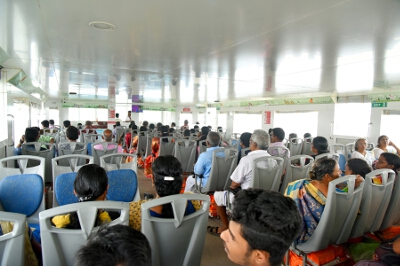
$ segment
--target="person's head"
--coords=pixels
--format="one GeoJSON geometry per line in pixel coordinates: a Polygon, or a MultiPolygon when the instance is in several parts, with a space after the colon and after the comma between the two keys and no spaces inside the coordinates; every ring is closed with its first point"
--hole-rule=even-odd
{"type": "Polygon", "coordinates": [[[128,117],[131,117],[131,111],[128,111],[128,117]]]}
{"type": "Polygon", "coordinates": [[[315,161],[309,174],[309,176],[312,180],[316,180],[320,181],[329,182],[341,176],[341,171],[338,164],[335,159],[324,157],[315,161]]]}
{"type": "Polygon", "coordinates": [[[270,136],[273,131],[273,128],[269,128],[268,131],[268,133],[270,136]]]}
{"type": "Polygon", "coordinates": [[[271,138],[271,142],[273,143],[278,142],[282,142],[285,137],[285,133],[283,129],[281,128],[273,128],[272,131],[271,138]]]}
{"type": "Polygon", "coordinates": [[[143,121],[142,126],[146,128],[148,127],[149,123],[148,121],[143,121]]]}
{"type": "Polygon", "coordinates": [[[326,138],[321,136],[316,136],[318,137],[313,138],[311,146],[311,151],[318,155],[319,154],[328,153],[329,151],[328,146],[328,142],[326,138]]]}
{"type": "Polygon", "coordinates": [[[175,131],[175,129],[171,127],[170,129],[169,127],[169,133],[174,133],[175,131]]]}
{"type": "Polygon", "coordinates": [[[188,120],[184,120],[184,125],[188,125],[189,121],[188,123],[188,120]]]}
{"type": "Polygon", "coordinates": [[[139,130],[142,131],[147,131],[147,128],[145,126],[141,126],[139,130]]]}
{"type": "Polygon", "coordinates": [[[185,137],[189,137],[190,135],[190,131],[191,130],[188,129],[184,130],[184,135],[185,137]]]}
{"type": "Polygon", "coordinates": [[[269,141],[270,139],[268,133],[265,131],[260,129],[256,129],[251,136],[249,144],[250,150],[267,150],[267,149],[269,145],[269,141]]]}
{"type": "Polygon", "coordinates": [[[364,179],[366,175],[372,171],[371,168],[365,160],[358,158],[354,158],[349,160],[348,159],[345,169],[345,175],[361,175],[364,179]]]}
{"type": "Polygon", "coordinates": [[[290,133],[289,136],[289,140],[293,138],[297,138],[297,134],[295,133],[290,133]]]}
{"type": "Polygon", "coordinates": [[[78,129],[82,129],[82,123],[78,123],[77,126],[78,129]]]}
{"type": "Polygon", "coordinates": [[[85,122],[85,126],[89,128],[92,126],[92,122],[88,120],[88,121],[85,122]]]}
{"type": "Polygon", "coordinates": [[[69,126],[66,131],[66,137],[71,141],[75,141],[77,140],[79,136],[79,132],[77,128],[73,126],[69,126]]]}
{"type": "Polygon", "coordinates": [[[41,122],[42,128],[49,128],[49,121],[48,120],[44,120],[41,122]]]}
{"type": "Polygon", "coordinates": [[[215,147],[219,146],[221,139],[220,135],[216,132],[209,132],[206,139],[206,142],[209,147],[215,147]]]}
{"type": "Polygon", "coordinates": [[[176,127],[176,123],[174,122],[171,123],[171,128],[172,128],[176,127]]]}
{"type": "Polygon", "coordinates": [[[66,129],[67,128],[71,125],[71,122],[68,120],[64,120],[66,121],[63,121],[63,125],[66,129]]]}
{"type": "Polygon", "coordinates": [[[229,259],[233,262],[242,265],[263,265],[276,266],[280,265],[285,253],[300,232],[302,221],[297,206],[293,200],[276,192],[259,189],[246,189],[238,192],[235,197],[235,203],[232,214],[229,229],[222,232],[221,237],[224,242],[225,250],[229,259]]]}
{"type": "Polygon", "coordinates": [[[155,129],[155,126],[152,122],[149,126],[150,131],[151,130],[155,129]]]}
{"type": "Polygon", "coordinates": [[[367,146],[368,143],[366,138],[359,138],[355,140],[355,145],[354,147],[356,151],[360,152],[364,152],[366,150],[367,146]]]}
{"type": "Polygon", "coordinates": [[[128,226],[119,224],[120,225],[102,227],[94,236],[90,238],[86,245],[79,249],[75,258],[75,266],[105,266],[114,265],[112,266],[125,265],[151,266],[151,248],[146,236],[142,233],[128,226]]]}
{"type": "Polygon", "coordinates": [[[196,133],[195,129],[193,128],[194,129],[190,129],[190,132],[191,134],[196,133]]]}
{"type": "Polygon", "coordinates": [[[28,128],[26,128],[25,133],[25,140],[27,143],[30,142],[36,142],[39,138],[40,137],[39,132],[36,128],[32,127],[28,128]]]}
{"type": "Polygon", "coordinates": [[[158,122],[156,126],[157,130],[160,131],[161,131],[162,123],[160,122],[158,122]]]}
{"type": "Polygon", "coordinates": [[[101,167],[95,164],[88,164],[81,167],[77,173],[74,183],[74,193],[78,198],[79,202],[89,201],[104,200],[106,196],[108,187],[108,180],[106,171],[101,167]]]}
{"type": "Polygon", "coordinates": [[[116,123],[116,126],[121,126],[121,124],[118,120],[116,123]]]}
{"type": "Polygon", "coordinates": [[[194,127],[195,132],[198,132],[199,130],[199,126],[196,124],[194,127]]]}
{"type": "Polygon", "coordinates": [[[119,117],[119,113],[116,113],[115,116],[118,120],[119,117]]]}
{"type": "Polygon", "coordinates": [[[54,123],[55,123],[53,119],[50,119],[49,121],[49,125],[53,125],[54,127],[54,123]]]}
{"type": "Polygon", "coordinates": [[[399,171],[400,169],[400,158],[398,155],[390,153],[381,153],[380,157],[379,157],[377,163],[376,161],[375,168],[377,169],[381,169],[386,168],[391,169],[395,171],[399,171]]]}
{"type": "Polygon", "coordinates": [[[242,148],[248,148],[250,145],[250,139],[252,134],[249,132],[245,132],[240,135],[240,144],[242,148]]]}
{"type": "Polygon", "coordinates": [[[209,132],[210,132],[209,127],[203,126],[201,129],[201,135],[203,136],[207,136],[209,132]]]}
{"type": "Polygon", "coordinates": [[[388,146],[389,144],[389,139],[386,135],[383,135],[379,136],[377,144],[377,147],[382,148],[384,148],[388,146]]]}
{"type": "Polygon", "coordinates": [[[111,142],[112,140],[113,134],[111,130],[110,129],[106,129],[103,131],[103,135],[102,138],[103,138],[105,142],[111,142]]]}

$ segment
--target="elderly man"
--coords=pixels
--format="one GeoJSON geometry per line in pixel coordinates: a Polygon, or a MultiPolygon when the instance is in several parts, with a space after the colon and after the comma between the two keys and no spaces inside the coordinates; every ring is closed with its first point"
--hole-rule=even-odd
{"type": "MultiPolygon", "coordinates": [[[[229,223],[228,218],[226,212],[226,199],[229,195],[230,199],[230,202],[233,202],[233,198],[235,193],[241,189],[245,189],[249,188],[250,182],[252,178],[252,173],[253,161],[258,158],[271,155],[267,151],[269,143],[269,136],[267,132],[263,130],[259,129],[254,131],[250,138],[249,147],[251,151],[248,155],[242,158],[230,178],[232,181],[230,187],[230,191],[218,191],[214,193],[214,199],[217,206],[217,211],[221,220],[223,224],[221,227],[214,227],[208,226],[207,231],[211,234],[218,235],[225,230],[228,229],[229,223]]],[[[260,162],[261,165],[264,162],[260,162]]]]}
{"type": "MultiPolygon", "coordinates": [[[[206,152],[201,153],[195,165],[194,170],[195,175],[202,175],[201,183],[204,188],[206,184],[211,171],[213,151],[219,148],[220,140],[221,142],[220,135],[216,132],[210,132],[207,136],[206,142],[207,148],[206,152]]],[[[194,191],[195,181],[194,176],[188,176],[186,183],[185,191],[194,191]]]]}
{"type": "Polygon", "coordinates": [[[302,221],[295,202],[291,199],[284,196],[279,193],[260,189],[248,189],[238,192],[235,198],[235,203],[228,230],[226,230],[221,234],[221,238],[224,242],[225,251],[229,259],[236,264],[243,265],[277,266],[281,264],[285,253],[291,244],[300,232],[302,221]]]}
{"type": "MultiPolygon", "coordinates": [[[[105,142],[112,142],[113,136],[113,134],[111,130],[110,129],[106,129],[103,131],[103,135],[102,138],[104,141],[105,142]]],[[[98,149],[102,149],[102,145],[100,144],[95,144],[93,147],[93,148],[98,149]]],[[[123,151],[122,147],[118,145],[117,146],[117,153],[122,153],[123,151]]],[[[115,149],[115,145],[108,145],[107,149],[112,150],[110,149],[115,149]]],[[[88,150],[88,154],[92,156],[92,151],[89,147],[88,150]]]]}

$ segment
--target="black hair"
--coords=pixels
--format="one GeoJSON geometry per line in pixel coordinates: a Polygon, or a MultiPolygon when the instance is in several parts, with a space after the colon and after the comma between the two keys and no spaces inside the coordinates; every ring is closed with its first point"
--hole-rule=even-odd
{"type": "Polygon", "coordinates": [[[158,122],[156,126],[157,127],[157,131],[161,131],[161,127],[163,126],[161,122],[158,122]]]}
{"type": "Polygon", "coordinates": [[[216,132],[209,132],[207,136],[207,139],[206,139],[210,146],[211,147],[215,147],[219,146],[220,142],[221,142],[221,138],[219,134],[216,132]]]}
{"type": "Polygon", "coordinates": [[[296,133],[290,133],[289,136],[289,140],[293,138],[297,138],[298,137],[296,133]]]}
{"type": "Polygon", "coordinates": [[[32,127],[28,128],[26,128],[25,133],[25,138],[26,142],[35,142],[37,140],[39,133],[39,132],[36,128],[32,127]]]}
{"type": "Polygon", "coordinates": [[[71,124],[70,120],[67,120],[63,121],[64,128],[65,127],[69,127],[71,124]]]}
{"type": "Polygon", "coordinates": [[[193,129],[190,129],[190,133],[196,133],[196,131],[193,127],[193,129]]]}
{"type": "Polygon", "coordinates": [[[121,126],[121,124],[118,120],[116,123],[116,126],[121,126]]]}
{"type": "Polygon", "coordinates": [[[361,175],[364,179],[366,175],[372,171],[371,167],[368,164],[365,160],[358,158],[348,159],[347,164],[348,168],[351,170],[353,175],[361,175]]]}
{"type": "Polygon", "coordinates": [[[383,156],[389,165],[393,165],[393,166],[392,170],[395,171],[395,172],[400,170],[400,157],[398,155],[390,153],[384,152],[383,154],[382,152],[380,156],[383,156]]]}
{"type": "Polygon", "coordinates": [[[194,127],[194,128],[197,132],[199,130],[199,126],[196,124],[194,127]]]}
{"type": "Polygon", "coordinates": [[[54,125],[54,120],[52,119],[50,119],[49,122],[50,125],[54,125]]]}
{"type": "Polygon", "coordinates": [[[186,129],[185,131],[184,129],[184,136],[186,137],[190,136],[190,132],[191,134],[190,130],[186,129]]]}
{"type": "Polygon", "coordinates": [[[143,121],[142,125],[147,128],[148,124],[149,125],[148,121],[143,121]]]}
{"type": "Polygon", "coordinates": [[[79,131],[76,127],[72,126],[69,126],[66,131],[66,135],[69,140],[77,140],[79,136],[79,131]]]}
{"type": "Polygon", "coordinates": [[[268,133],[270,136],[273,131],[273,128],[269,128],[271,129],[268,129],[268,133]]]}
{"type": "Polygon", "coordinates": [[[44,120],[41,122],[41,126],[42,125],[46,128],[50,127],[49,126],[49,121],[48,120],[44,120]]]}
{"type": "Polygon", "coordinates": [[[317,150],[317,154],[319,154],[328,153],[329,151],[328,146],[328,142],[326,138],[321,136],[316,136],[318,137],[313,138],[312,143],[313,147],[317,150]]]}
{"type": "MultiPolygon", "coordinates": [[[[179,194],[182,187],[182,166],[178,159],[171,155],[167,155],[165,156],[160,156],[156,158],[152,165],[152,169],[154,180],[155,187],[158,195],[161,197],[172,195],[179,194]],[[175,180],[164,180],[164,177],[173,177],[175,180]]],[[[162,217],[167,218],[174,218],[172,204],[164,204],[162,210],[162,217]]]]}
{"type": "MultiPolygon", "coordinates": [[[[108,179],[106,171],[101,167],[95,164],[88,164],[81,167],[77,173],[74,183],[74,189],[79,202],[94,201],[101,196],[102,196],[107,189],[108,185],[108,179]]],[[[80,225],[77,214],[76,212],[70,214],[70,223],[66,228],[75,229],[79,229],[80,225]]],[[[100,220],[97,216],[96,225],[100,225],[100,220]]]]}
{"type": "Polygon", "coordinates": [[[272,131],[274,136],[276,136],[281,142],[285,137],[285,133],[283,129],[281,128],[273,128],[272,131]]]}
{"type": "Polygon", "coordinates": [[[325,175],[327,174],[331,175],[334,171],[334,169],[337,163],[335,159],[324,157],[315,161],[309,174],[309,177],[313,180],[322,180],[325,175]]]}
{"type": "Polygon", "coordinates": [[[116,113],[115,116],[117,118],[119,118],[119,113],[116,113]]]}
{"type": "Polygon", "coordinates": [[[241,134],[240,137],[240,142],[242,142],[245,147],[249,147],[250,145],[250,140],[252,133],[249,132],[245,132],[241,134]]]}
{"type": "Polygon", "coordinates": [[[209,131],[209,127],[204,126],[201,128],[201,132],[203,136],[207,136],[210,130],[209,131]]]}
{"type": "Polygon", "coordinates": [[[98,266],[119,265],[126,266],[130,265],[143,266],[152,266],[151,255],[151,248],[149,242],[144,234],[128,226],[119,224],[114,226],[104,226],[88,241],[87,245],[79,249],[75,258],[75,266],[98,266]]]}
{"type": "Polygon", "coordinates": [[[149,126],[149,129],[154,129],[155,127],[155,126],[152,122],[149,126]]]}
{"type": "Polygon", "coordinates": [[[171,127],[171,129],[170,127],[168,131],[170,132],[168,133],[174,133],[175,131],[175,129],[171,127]]]}
{"type": "Polygon", "coordinates": [[[175,127],[176,125],[175,121],[174,123],[173,121],[171,124],[172,127],[175,127]]]}
{"type": "Polygon", "coordinates": [[[147,128],[145,126],[141,126],[139,130],[140,131],[147,131],[147,128]]]}
{"type": "Polygon", "coordinates": [[[235,197],[235,203],[231,217],[234,222],[240,224],[241,228],[241,236],[247,241],[249,248],[249,253],[253,250],[262,250],[269,253],[269,262],[271,266],[276,266],[280,265],[285,253],[294,240],[298,237],[301,228],[302,222],[298,209],[294,201],[290,198],[284,196],[277,192],[255,189],[251,189],[242,190],[237,193],[235,197]]]}

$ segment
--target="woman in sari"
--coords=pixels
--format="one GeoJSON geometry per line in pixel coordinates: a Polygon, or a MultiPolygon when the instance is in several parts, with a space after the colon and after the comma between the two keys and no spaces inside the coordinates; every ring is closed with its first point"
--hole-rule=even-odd
{"type": "MultiPolygon", "coordinates": [[[[301,233],[297,239],[298,243],[304,243],[309,239],[315,230],[319,222],[324,209],[328,193],[328,187],[330,182],[340,177],[342,173],[337,162],[333,159],[324,157],[315,162],[309,175],[311,179],[300,179],[289,184],[285,192],[285,195],[291,198],[295,201],[301,215],[303,219],[303,223],[301,233]]],[[[355,187],[357,187],[363,180],[361,176],[357,176],[355,187]]]]}

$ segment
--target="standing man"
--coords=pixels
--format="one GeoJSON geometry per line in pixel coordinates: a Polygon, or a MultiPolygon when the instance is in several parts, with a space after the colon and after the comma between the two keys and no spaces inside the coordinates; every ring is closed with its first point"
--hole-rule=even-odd
{"type": "Polygon", "coordinates": [[[131,111],[128,111],[127,117],[125,118],[125,122],[131,122],[132,120],[131,115],[131,111]]]}
{"type": "Polygon", "coordinates": [[[238,192],[235,198],[235,203],[230,222],[229,229],[224,231],[221,236],[228,258],[233,262],[240,265],[253,265],[280,266],[284,256],[289,247],[300,233],[300,229],[302,225],[302,220],[296,205],[292,199],[284,196],[277,192],[267,191],[260,189],[248,189],[238,192]]]}

